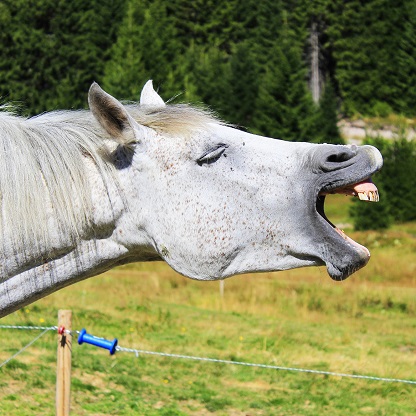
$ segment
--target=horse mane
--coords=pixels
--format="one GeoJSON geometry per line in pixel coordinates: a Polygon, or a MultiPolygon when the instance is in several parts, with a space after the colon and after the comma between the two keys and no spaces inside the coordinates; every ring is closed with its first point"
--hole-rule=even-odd
{"type": "Polygon", "coordinates": [[[209,130],[212,124],[225,124],[211,110],[204,108],[197,108],[187,104],[173,104],[160,107],[145,106],[136,104],[127,104],[126,107],[131,116],[140,124],[153,129],[158,132],[169,135],[182,137],[188,135],[196,130],[209,130]]]}
{"type": "MultiPolygon", "coordinates": [[[[53,232],[65,241],[76,242],[87,228],[92,225],[93,216],[91,193],[86,165],[86,159],[92,161],[102,178],[107,191],[114,186],[119,190],[117,168],[112,161],[111,154],[116,144],[100,126],[89,110],[56,111],[29,118],[18,117],[10,112],[10,107],[5,107],[0,113],[0,196],[1,200],[0,221],[0,230],[4,252],[4,244],[11,244],[15,251],[22,252],[27,245],[43,254],[51,246],[53,227],[59,227],[53,232]]],[[[219,121],[209,111],[201,110],[185,104],[168,105],[162,108],[147,107],[129,103],[125,108],[138,123],[167,135],[184,136],[197,129],[208,129],[211,123],[219,121]]]]}

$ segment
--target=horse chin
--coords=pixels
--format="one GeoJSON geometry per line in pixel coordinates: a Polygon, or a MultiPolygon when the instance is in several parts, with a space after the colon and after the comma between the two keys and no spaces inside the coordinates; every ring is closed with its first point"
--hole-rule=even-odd
{"type": "Polygon", "coordinates": [[[338,267],[331,263],[327,263],[326,265],[329,276],[335,281],[342,281],[347,279],[350,275],[354,273],[367,264],[369,258],[364,260],[363,261],[362,263],[355,263],[354,265],[350,265],[347,267],[342,269],[338,267]]]}
{"type": "Polygon", "coordinates": [[[342,231],[336,228],[331,232],[335,234],[331,240],[331,251],[325,249],[321,257],[325,264],[329,275],[333,280],[338,281],[344,280],[367,264],[370,258],[370,252],[366,247],[359,244],[350,238],[342,231]]]}

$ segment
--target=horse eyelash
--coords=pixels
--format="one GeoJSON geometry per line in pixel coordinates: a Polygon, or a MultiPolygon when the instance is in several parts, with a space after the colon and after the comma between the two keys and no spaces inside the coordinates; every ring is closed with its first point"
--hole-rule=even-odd
{"type": "Polygon", "coordinates": [[[211,164],[217,161],[224,153],[228,145],[221,143],[212,148],[206,152],[199,158],[197,160],[198,165],[201,166],[204,164],[211,164]]]}

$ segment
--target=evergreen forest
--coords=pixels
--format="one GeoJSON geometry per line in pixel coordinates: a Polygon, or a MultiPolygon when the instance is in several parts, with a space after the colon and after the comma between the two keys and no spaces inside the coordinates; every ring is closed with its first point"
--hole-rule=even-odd
{"type": "MultiPolygon", "coordinates": [[[[393,113],[413,119],[416,115],[416,0],[168,0],[0,0],[0,95],[2,103],[9,102],[21,107],[22,114],[31,115],[49,110],[87,107],[87,90],[92,81],[96,81],[108,92],[122,100],[138,100],[143,84],[150,78],[164,99],[207,104],[224,119],[252,132],[285,140],[342,143],[336,122],[340,117],[369,116],[386,116],[393,113]]],[[[404,173],[405,193],[414,194],[415,142],[398,141],[395,145],[379,143],[387,156],[396,154],[401,148],[409,158],[409,171],[404,173]]],[[[393,208],[387,206],[386,217],[402,221],[415,219],[415,201],[409,201],[408,215],[392,214],[393,208]]],[[[381,185],[388,192],[387,178],[381,185]]]]}

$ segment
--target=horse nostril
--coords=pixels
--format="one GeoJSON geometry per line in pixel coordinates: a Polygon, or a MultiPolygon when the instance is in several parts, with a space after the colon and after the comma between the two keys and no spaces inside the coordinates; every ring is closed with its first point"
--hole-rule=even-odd
{"type": "Polygon", "coordinates": [[[341,163],[350,160],[355,154],[351,152],[340,152],[338,153],[329,155],[327,158],[327,162],[337,163],[341,163]]]}
{"type": "Polygon", "coordinates": [[[337,162],[337,155],[331,155],[327,157],[327,162],[337,162]]]}
{"type": "Polygon", "coordinates": [[[353,162],[345,163],[352,159],[356,156],[357,152],[352,149],[345,148],[341,150],[333,149],[325,155],[323,155],[323,160],[322,169],[327,172],[337,170],[350,165],[353,162]]]}

